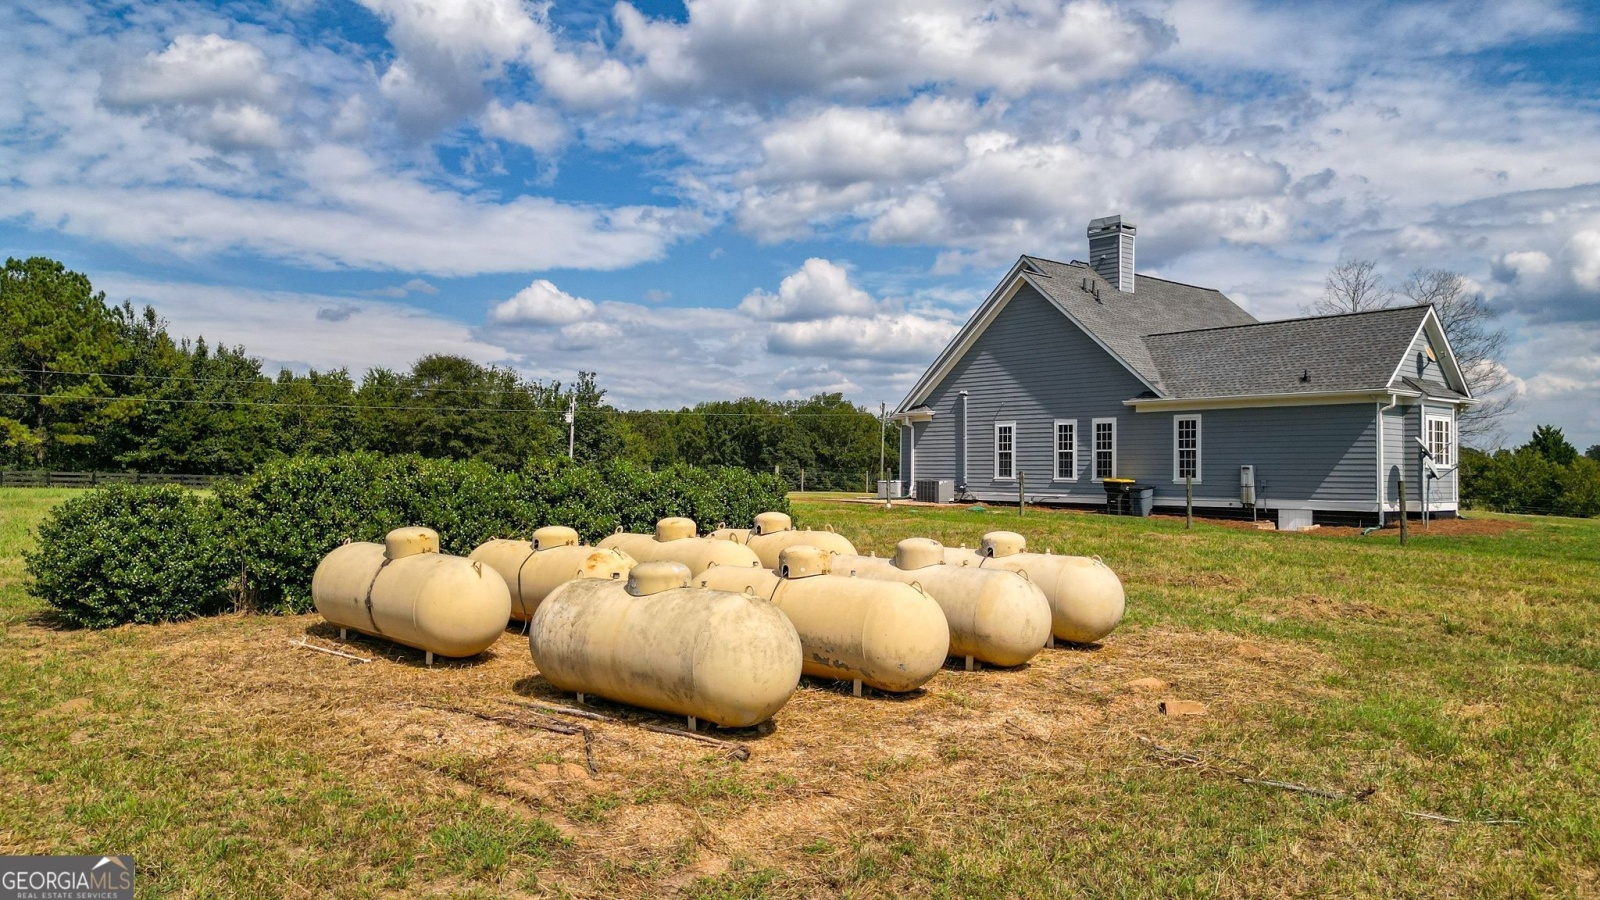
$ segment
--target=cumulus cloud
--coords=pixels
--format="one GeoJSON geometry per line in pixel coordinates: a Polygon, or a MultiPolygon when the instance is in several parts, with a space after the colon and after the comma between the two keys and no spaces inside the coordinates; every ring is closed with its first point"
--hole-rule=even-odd
{"type": "Polygon", "coordinates": [[[924,361],[952,338],[958,329],[956,324],[909,313],[866,316],[834,316],[822,320],[780,323],[773,328],[767,345],[772,352],[788,355],[891,361],[924,361]]]}
{"type": "Polygon", "coordinates": [[[578,323],[594,314],[596,307],[592,301],[566,293],[547,280],[540,279],[492,309],[490,319],[495,322],[507,324],[545,326],[578,323]]]}
{"type": "Polygon", "coordinates": [[[758,289],[749,293],[739,304],[740,311],[759,319],[783,322],[807,321],[843,314],[866,314],[873,311],[875,303],[868,293],[851,284],[848,271],[841,266],[826,259],[809,258],[799,270],[783,278],[776,294],[758,289]]]}
{"type": "Polygon", "coordinates": [[[172,104],[204,105],[228,101],[248,101],[269,105],[277,98],[278,80],[269,72],[267,58],[261,49],[247,42],[229,39],[216,34],[180,34],[162,52],[149,54],[133,66],[106,73],[102,87],[102,99],[111,106],[132,107],[172,104]]]}
{"type": "Polygon", "coordinates": [[[846,0],[690,0],[687,22],[650,19],[626,2],[615,9],[622,47],[640,58],[639,75],[656,92],[749,97],[810,93],[870,97],[898,95],[922,84],[936,84],[1013,96],[1044,89],[1070,90],[1120,73],[1172,43],[1172,31],[1156,21],[1096,0],[1061,3],[1037,0],[1001,4],[984,0],[892,0],[865,4],[846,0]]]}

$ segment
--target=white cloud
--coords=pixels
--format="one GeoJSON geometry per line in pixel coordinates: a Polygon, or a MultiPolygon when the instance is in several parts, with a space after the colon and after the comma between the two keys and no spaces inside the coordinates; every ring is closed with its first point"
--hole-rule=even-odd
{"type": "Polygon", "coordinates": [[[102,99],[109,105],[124,107],[175,104],[206,105],[224,101],[247,101],[270,104],[277,98],[278,80],[269,72],[267,58],[261,49],[247,42],[228,39],[217,34],[177,35],[163,52],[149,54],[134,66],[106,73],[102,86],[102,99]]]}
{"type": "Polygon", "coordinates": [[[821,93],[860,97],[896,96],[925,83],[1016,96],[1039,90],[1070,90],[1121,73],[1171,42],[1170,32],[1154,21],[1093,0],[1062,3],[1034,0],[1001,4],[984,0],[887,0],[864,4],[853,0],[690,0],[686,23],[649,19],[625,2],[614,9],[623,48],[640,57],[639,75],[657,92],[742,97],[821,93]]]}
{"type": "Polygon", "coordinates": [[[592,301],[566,293],[547,280],[540,279],[507,300],[494,307],[490,315],[491,321],[507,324],[545,326],[578,323],[594,314],[596,307],[592,301]]]}
{"type": "Polygon", "coordinates": [[[1592,291],[1600,291],[1600,231],[1586,230],[1574,234],[1567,244],[1567,250],[1572,262],[1572,277],[1582,286],[1592,291]]]}
{"type": "Polygon", "coordinates": [[[841,314],[865,314],[873,311],[875,303],[869,294],[850,283],[849,274],[845,268],[826,259],[809,258],[799,270],[783,278],[776,294],[757,289],[749,293],[739,304],[740,311],[759,319],[782,322],[791,322],[819,319],[841,314]]]}
{"type": "Polygon", "coordinates": [[[516,103],[506,107],[497,101],[491,103],[479,119],[480,129],[488,136],[522,145],[542,153],[548,153],[561,149],[569,138],[567,127],[561,117],[552,110],[530,103],[516,103]]]}
{"type": "Polygon", "coordinates": [[[800,121],[784,123],[761,139],[766,162],[755,176],[765,181],[809,181],[833,188],[865,180],[924,178],[961,161],[964,154],[960,136],[915,134],[902,130],[891,116],[879,110],[832,108],[800,121]]]}
{"type": "Polygon", "coordinates": [[[787,355],[883,361],[926,361],[954,336],[958,328],[954,323],[911,313],[864,316],[836,316],[821,320],[780,323],[774,326],[767,345],[772,352],[787,355]]]}
{"type": "Polygon", "coordinates": [[[466,324],[404,304],[374,302],[355,306],[340,298],[299,292],[254,290],[220,285],[160,281],[117,273],[96,273],[95,285],[115,298],[154,306],[176,335],[203,336],[212,343],[241,344],[271,372],[280,367],[329,369],[345,367],[358,378],[369,367],[406,368],[423,356],[435,353],[461,355],[485,364],[503,364],[514,358],[511,350],[475,335],[466,324]]]}

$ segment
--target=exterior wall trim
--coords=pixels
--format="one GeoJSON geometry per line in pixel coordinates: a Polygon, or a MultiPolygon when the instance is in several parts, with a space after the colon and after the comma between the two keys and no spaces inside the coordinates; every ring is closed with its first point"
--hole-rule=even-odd
{"type": "MultiPolygon", "coordinates": [[[[1123,405],[1131,407],[1137,412],[1171,412],[1275,406],[1345,405],[1362,402],[1387,400],[1393,397],[1422,398],[1422,393],[1413,391],[1381,390],[1377,391],[1339,391],[1233,396],[1202,398],[1135,398],[1123,401],[1123,405]]],[[[1429,399],[1430,403],[1457,405],[1463,401],[1439,400],[1429,399]]]]}

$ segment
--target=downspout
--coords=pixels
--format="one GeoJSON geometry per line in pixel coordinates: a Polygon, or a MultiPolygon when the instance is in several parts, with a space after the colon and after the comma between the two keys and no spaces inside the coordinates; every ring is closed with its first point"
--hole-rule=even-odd
{"type": "Polygon", "coordinates": [[[1388,406],[1377,406],[1377,445],[1376,452],[1378,472],[1376,491],[1377,497],[1377,514],[1378,525],[1381,529],[1385,523],[1386,491],[1387,483],[1384,455],[1385,430],[1384,425],[1384,413],[1397,407],[1399,400],[1398,396],[1391,393],[1388,406]]]}

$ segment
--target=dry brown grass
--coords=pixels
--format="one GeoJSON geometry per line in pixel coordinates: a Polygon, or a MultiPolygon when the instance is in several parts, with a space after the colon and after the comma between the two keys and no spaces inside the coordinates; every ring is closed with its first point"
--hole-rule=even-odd
{"type": "Polygon", "coordinates": [[[732,860],[751,860],[795,874],[815,871],[818,846],[845,847],[882,827],[891,808],[894,820],[933,837],[981,791],[1023,777],[1075,778],[1091,767],[1143,764],[1139,734],[1180,743],[1204,721],[1167,719],[1158,712],[1158,701],[1171,696],[1203,701],[1212,719],[1252,720],[1270,708],[1307,707],[1329,662],[1302,646],[1160,627],[1121,633],[1101,647],[1045,649],[1031,664],[1009,670],[948,668],[913,695],[852,697],[845,685],[807,679],[775,720],[759,728],[713,732],[749,747],[749,761],[735,767],[706,745],[638,728],[640,721],[681,726],[680,720],[597,701],[594,708],[616,718],[614,722],[573,721],[593,730],[597,775],[585,770],[582,737],[511,726],[434,706],[516,716],[514,701],[574,702],[539,679],[522,637],[512,630],[480,658],[423,666],[421,653],[365,637],[339,643],[336,632],[314,616],[283,618],[238,617],[130,630],[197,735],[269,730],[333,768],[368,782],[479,793],[504,808],[548,820],[572,841],[551,874],[573,896],[652,896],[725,871],[732,860]],[[360,664],[290,646],[301,638],[374,658],[360,664]],[[1128,684],[1156,678],[1169,686],[1155,692],[1128,684]]]}

